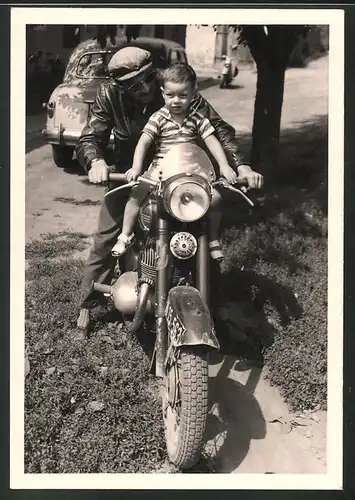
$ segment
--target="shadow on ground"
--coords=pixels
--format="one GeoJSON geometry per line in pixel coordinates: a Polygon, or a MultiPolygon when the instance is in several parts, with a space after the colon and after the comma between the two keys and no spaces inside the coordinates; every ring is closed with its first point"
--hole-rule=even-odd
{"type": "MultiPolygon", "coordinates": [[[[318,203],[320,209],[326,213],[328,164],[328,119],[327,115],[314,116],[311,120],[296,123],[290,128],[283,128],[281,132],[279,154],[279,164],[265,171],[261,171],[264,177],[264,192],[266,196],[277,193],[281,198],[284,191],[288,195],[290,189],[302,193],[300,197],[311,198],[318,203]]],[[[251,149],[251,134],[239,134],[237,138],[242,152],[249,158],[251,149]]],[[[258,197],[260,193],[250,192],[252,196],[258,197]]],[[[275,208],[281,209],[280,203],[276,203],[275,208]]],[[[268,197],[268,205],[270,208],[270,197],[268,197]]]]}
{"type": "MultiPolygon", "coordinates": [[[[229,85],[225,87],[222,89],[221,90],[225,91],[232,90],[241,89],[245,87],[243,85],[235,84],[229,84],[229,85]]],[[[217,85],[219,85],[219,79],[217,82],[217,85]]]]}
{"type": "Polygon", "coordinates": [[[205,438],[208,443],[206,451],[212,458],[214,467],[217,471],[222,469],[224,473],[229,473],[235,470],[243,461],[249,451],[251,440],[266,438],[266,423],[258,401],[254,396],[254,392],[259,380],[261,372],[260,367],[248,365],[230,356],[225,356],[221,367],[217,375],[209,379],[209,402],[210,410],[208,415],[205,438]],[[239,371],[250,370],[247,381],[243,384],[228,377],[232,370],[239,371]],[[233,403],[238,400],[238,405],[233,403]]]}
{"type": "Polygon", "coordinates": [[[302,316],[302,309],[293,292],[288,286],[280,284],[275,278],[261,275],[251,270],[241,270],[236,267],[231,267],[222,274],[218,284],[215,288],[212,300],[217,304],[215,319],[217,333],[221,343],[221,350],[226,354],[235,354],[263,366],[263,353],[266,348],[272,345],[276,331],[275,327],[270,322],[265,312],[265,303],[272,305],[277,312],[282,327],[287,326],[292,319],[302,316]]]}
{"type": "Polygon", "coordinates": [[[207,443],[204,455],[198,464],[189,473],[219,472],[230,473],[240,465],[248,454],[251,441],[255,439],[264,439],[266,435],[266,422],[259,404],[254,394],[264,363],[264,351],[273,344],[277,328],[268,320],[264,307],[266,302],[270,302],[277,310],[282,326],[288,325],[293,318],[298,318],[302,313],[302,308],[289,287],[280,284],[274,279],[262,276],[251,271],[243,272],[235,268],[222,275],[217,294],[221,297],[219,313],[215,317],[215,325],[221,348],[219,352],[212,352],[210,356],[210,365],[222,364],[217,374],[209,379],[209,409],[205,439],[207,443]],[[248,371],[247,381],[243,384],[229,376],[234,371],[248,371]]]}

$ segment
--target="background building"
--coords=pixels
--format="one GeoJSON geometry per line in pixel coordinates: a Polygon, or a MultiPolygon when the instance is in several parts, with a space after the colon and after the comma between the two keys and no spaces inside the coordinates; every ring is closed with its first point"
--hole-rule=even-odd
{"type": "MultiPolygon", "coordinates": [[[[65,64],[66,64],[73,49],[81,42],[87,39],[94,38],[97,34],[97,25],[28,25],[26,36],[26,55],[39,51],[48,52],[59,56],[65,64]]],[[[160,38],[164,38],[175,41],[185,47],[186,33],[186,25],[143,25],[140,30],[140,36],[160,38]]],[[[124,36],[124,26],[117,25],[117,36],[124,36]]]]}

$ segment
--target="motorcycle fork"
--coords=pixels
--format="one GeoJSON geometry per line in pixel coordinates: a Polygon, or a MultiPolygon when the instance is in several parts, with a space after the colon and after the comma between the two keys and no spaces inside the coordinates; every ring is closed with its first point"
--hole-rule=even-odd
{"type": "Polygon", "coordinates": [[[202,297],[205,301],[207,306],[209,303],[210,294],[209,277],[209,243],[207,229],[207,220],[202,220],[201,225],[200,234],[198,238],[198,246],[196,262],[196,287],[200,292],[202,297]]]}
{"type": "Polygon", "coordinates": [[[165,312],[169,288],[170,276],[172,268],[172,258],[169,247],[169,227],[168,220],[159,214],[157,221],[157,228],[156,251],[157,255],[156,274],[156,306],[155,310],[156,322],[155,360],[155,373],[157,377],[164,377],[166,372],[165,367],[165,363],[168,345],[168,330],[165,316],[165,312]]]}

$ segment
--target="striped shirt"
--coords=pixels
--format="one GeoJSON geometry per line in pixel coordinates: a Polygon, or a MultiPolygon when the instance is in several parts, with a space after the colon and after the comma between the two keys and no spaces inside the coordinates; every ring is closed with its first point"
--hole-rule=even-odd
{"type": "Polygon", "coordinates": [[[214,133],[215,130],[209,120],[197,111],[190,112],[181,125],[176,122],[170,113],[166,106],[164,106],[152,115],[149,119],[142,132],[148,135],[154,140],[156,148],[154,163],[163,157],[172,146],[181,143],[195,143],[199,136],[203,141],[209,136],[214,133]]]}

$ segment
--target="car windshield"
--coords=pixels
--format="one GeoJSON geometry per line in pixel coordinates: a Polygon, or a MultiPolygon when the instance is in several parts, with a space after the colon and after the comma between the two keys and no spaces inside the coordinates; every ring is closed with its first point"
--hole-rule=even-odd
{"type": "Polygon", "coordinates": [[[83,78],[104,78],[109,76],[108,69],[108,64],[115,52],[111,51],[112,52],[97,52],[87,53],[80,57],[77,64],[76,69],[76,76],[83,78]]]}

